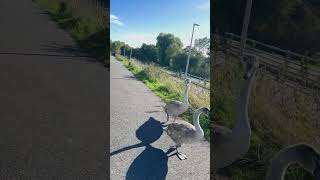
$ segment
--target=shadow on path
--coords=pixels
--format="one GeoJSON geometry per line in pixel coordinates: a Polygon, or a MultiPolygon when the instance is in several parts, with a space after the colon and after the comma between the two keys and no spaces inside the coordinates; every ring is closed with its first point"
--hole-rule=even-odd
{"type": "Polygon", "coordinates": [[[124,151],[130,150],[131,149],[146,146],[145,150],[137,157],[133,161],[128,170],[126,176],[126,180],[150,180],[148,179],[157,180],[165,180],[168,170],[168,159],[172,155],[168,156],[175,148],[170,148],[166,153],[162,150],[151,146],[151,144],[160,138],[163,132],[163,123],[156,120],[151,116],[145,123],[138,128],[136,132],[136,137],[142,142],[137,144],[125,147],[121,149],[111,152],[111,156],[115,155],[124,151]]]}
{"type": "Polygon", "coordinates": [[[125,76],[123,77],[115,77],[111,79],[118,79],[127,80],[131,80],[140,81],[138,80],[133,76],[125,76]]]}
{"type": "Polygon", "coordinates": [[[78,55],[62,55],[56,54],[40,53],[27,53],[11,52],[0,52],[0,55],[14,55],[29,56],[47,56],[51,57],[49,56],[56,57],[73,57],[88,58],[93,58],[92,56],[78,55]]]}

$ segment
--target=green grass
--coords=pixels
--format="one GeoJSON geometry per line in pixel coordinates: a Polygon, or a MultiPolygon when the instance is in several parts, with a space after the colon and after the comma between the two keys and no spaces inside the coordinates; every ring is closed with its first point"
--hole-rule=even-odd
{"type": "Polygon", "coordinates": [[[34,0],[42,9],[46,10],[53,20],[56,21],[59,26],[69,32],[72,37],[77,41],[83,51],[84,52],[94,57],[100,62],[104,63],[109,68],[109,40],[105,34],[104,36],[104,30],[99,26],[97,21],[93,21],[94,18],[76,17],[70,5],[67,3],[57,1],[47,0],[34,0]]]}
{"type": "MultiPolygon", "coordinates": [[[[116,56],[117,59],[122,62],[127,69],[133,73],[136,78],[144,83],[151,90],[158,96],[160,97],[162,101],[167,102],[171,100],[182,100],[183,96],[182,88],[183,90],[182,80],[175,79],[170,75],[160,70],[160,68],[153,65],[147,65],[140,63],[136,61],[129,61],[126,57],[122,56],[116,56]]],[[[198,92],[196,86],[192,84],[189,95],[189,100],[191,105],[187,111],[181,115],[181,117],[191,123],[193,123],[193,114],[196,108],[203,107],[209,107],[209,92],[205,92],[198,94],[192,92],[198,92]],[[199,96],[203,96],[203,99],[199,98],[199,96]]],[[[209,121],[207,117],[201,115],[200,120],[201,127],[204,129],[205,137],[208,141],[210,139],[209,130],[209,121]]]]}
{"type": "MultiPolygon", "coordinates": [[[[315,96],[304,94],[297,89],[295,90],[291,88],[283,86],[283,83],[271,79],[269,75],[260,68],[252,89],[249,105],[249,115],[252,132],[251,143],[249,150],[245,156],[231,165],[223,169],[219,170],[219,174],[227,177],[232,180],[251,180],[264,179],[268,168],[270,159],[281,149],[291,144],[304,143],[311,144],[320,150],[320,142],[316,139],[320,139],[320,131],[315,125],[315,121],[318,120],[318,112],[312,109],[315,96]]],[[[243,72],[238,64],[238,59],[229,57],[225,65],[214,69],[211,79],[211,109],[214,113],[212,118],[214,123],[231,128],[233,127],[236,114],[236,106],[243,72]]],[[[313,180],[310,174],[304,170],[298,165],[290,166],[286,174],[286,179],[295,180],[313,180]]],[[[320,105],[319,101],[314,104],[320,105]]]]}

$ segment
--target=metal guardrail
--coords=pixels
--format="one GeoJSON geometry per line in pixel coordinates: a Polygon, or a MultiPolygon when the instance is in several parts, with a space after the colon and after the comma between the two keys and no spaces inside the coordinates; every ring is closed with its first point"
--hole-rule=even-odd
{"type": "MultiPolygon", "coordinates": [[[[200,77],[190,74],[187,75],[192,78],[191,80],[193,81],[190,81],[194,84],[199,86],[207,90],[210,90],[210,80],[200,77]]],[[[183,73],[184,75],[183,71],[181,74],[181,78],[178,74],[178,72],[171,71],[168,67],[160,67],[159,65],[159,68],[172,76],[174,76],[174,77],[182,79],[183,73]]],[[[137,59],[133,58],[131,58],[131,60],[138,61],[137,59]]]]}
{"type": "MultiPolygon", "coordinates": [[[[289,50],[284,50],[280,48],[268,44],[262,43],[264,42],[259,42],[259,41],[248,38],[247,39],[246,45],[247,45],[252,48],[259,49],[258,47],[260,46],[262,48],[266,50],[267,49],[274,51],[276,54],[276,52],[280,52],[284,54],[294,60],[297,60],[293,58],[299,58],[298,60],[302,58],[304,58],[310,62],[319,63],[320,63],[320,61],[316,59],[306,56],[308,55],[303,55],[293,52],[289,50]]],[[[241,36],[231,33],[225,32],[226,36],[230,38],[230,40],[235,40],[236,42],[238,38],[239,42],[240,42],[241,38],[241,36]]]]}
{"type": "MultiPolygon", "coordinates": [[[[205,89],[209,90],[210,88],[210,80],[197,76],[193,75],[188,73],[188,77],[191,78],[192,82],[191,80],[192,83],[197,85],[205,89]]],[[[171,75],[175,76],[175,77],[179,78],[183,79],[182,78],[184,74],[184,72],[181,72],[181,77],[178,74],[177,76],[178,72],[171,71],[166,67],[162,67],[160,68],[164,70],[171,75]]]]}
{"type": "MultiPolygon", "coordinates": [[[[297,83],[305,88],[310,89],[320,89],[320,69],[314,66],[310,65],[310,62],[319,63],[317,60],[300,54],[285,50],[250,39],[249,39],[246,47],[244,53],[246,55],[254,56],[259,57],[261,65],[265,67],[277,80],[284,74],[286,79],[291,82],[289,84],[297,83]],[[266,48],[269,48],[269,51],[266,51],[266,48]],[[256,45],[259,44],[260,48],[256,45]],[[249,43],[256,43],[252,44],[249,43]]],[[[240,56],[240,36],[230,33],[226,33],[225,37],[214,34],[214,38],[219,42],[213,46],[218,47],[215,51],[223,51],[230,54],[234,56],[240,56]]]]}

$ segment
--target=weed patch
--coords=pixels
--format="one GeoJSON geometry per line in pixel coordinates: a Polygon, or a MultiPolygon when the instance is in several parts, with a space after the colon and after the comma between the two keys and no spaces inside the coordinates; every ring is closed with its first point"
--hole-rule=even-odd
{"type": "Polygon", "coordinates": [[[59,26],[69,32],[72,37],[77,41],[83,52],[88,54],[95,58],[100,62],[103,63],[109,68],[109,40],[104,34],[103,28],[99,26],[97,21],[95,21],[91,18],[78,17],[74,15],[73,10],[70,5],[66,2],[53,1],[49,0],[35,0],[36,3],[42,8],[47,11],[53,20],[56,21],[59,26]]]}

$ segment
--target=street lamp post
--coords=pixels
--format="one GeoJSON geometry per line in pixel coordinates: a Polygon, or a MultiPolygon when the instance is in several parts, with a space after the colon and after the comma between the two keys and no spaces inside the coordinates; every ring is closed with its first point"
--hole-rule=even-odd
{"type": "Polygon", "coordinates": [[[246,42],[247,36],[247,32],[250,19],[250,15],[251,11],[252,3],[253,0],[247,0],[246,10],[245,11],[245,15],[243,21],[242,31],[241,34],[240,51],[241,63],[243,63],[243,58],[244,50],[246,42]]]}
{"type": "Polygon", "coordinates": [[[194,22],[193,27],[192,33],[191,40],[189,48],[189,52],[188,56],[187,63],[184,76],[184,80],[185,78],[186,80],[188,71],[190,56],[191,56],[192,44],[193,40],[194,28],[196,26],[200,26],[200,25],[195,23],[194,22]]]}

